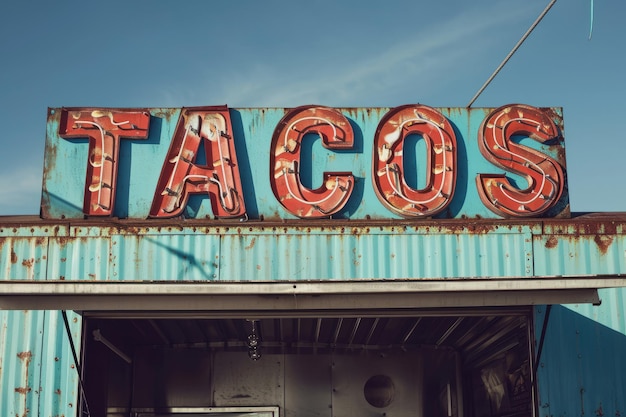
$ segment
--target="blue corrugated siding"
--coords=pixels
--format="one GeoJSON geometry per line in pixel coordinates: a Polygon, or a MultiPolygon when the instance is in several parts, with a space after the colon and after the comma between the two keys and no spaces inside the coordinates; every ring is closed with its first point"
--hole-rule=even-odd
{"type": "MultiPolygon", "coordinates": [[[[3,280],[171,280],[272,281],[285,280],[465,278],[474,277],[521,277],[583,275],[626,274],[626,236],[621,221],[617,226],[612,222],[594,224],[598,231],[582,233],[576,227],[560,229],[537,221],[512,225],[505,222],[478,223],[466,222],[353,226],[347,221],[338,226],[330,222],[310,227],[306,224],[270,226],[253,222],[227,225],[189,225],[184,222],[167,225],[100,225],[75,223],[54,225],[36,223],[0,226],[0,268],[3,280]]],[[[552,310],[539,369],[538,380],[541,416],[594,415],[617,415],[625,411],[626,361],[625,289],[600,291],[603,302],[601,306],[555,306],[552,310]]],[[[77,404],[77,377],[60,313],[52,311],[0,311],[0,415],[75,416],[77,404]]],[[[72,315],[71,323],[76,345],[80,346],[80,318],[72,315]]],[[[538,338],[545,308],[538,308],[536,328],[538,338]]]]}
{"type": "MultiPolygon", "coordinates": [[[[65,236],[29,236],[4,238],[2,246],[14,249],[2,251],[1,264],[6,279],[85,280],[211,280],[234,281],[251,280],[372,279],[504,277],[543,275],[544,269],[535,270],[532,226],[496,229],[488,233],[470,233],[466,230],[443,233],[429,233],[419,228],[386,226],[378,228],[348,228],[326,227],[308,228],[303,232],[280,228],[249,227],[229,228],[177,228],[159,233],[147,227],[137,234],[121,232],[114,228],[74,228],[65,236]]],[[[598,274],[595,264],[578,270],[578,274],[598,274]]]]}
{"type": "Polygon", "coordinates": [[[535,271],[537,275],[578,275],[585,271],[594,270],[596,274],[615,274],[624,273],[624,268],[626,261],[626,241],[622,235],[599,235],[595,234],[586,236],[556,235],[545,235],[535,236],[535,271]]]}
{"type": "Polygon", "coordinates": [[[260,235],[248,234],[244,236],[228,235],[223,237],[220,265],[220,278],[224,280],[290,280],[375,278],[379,279],[477,277],[528,276],[532,275],[532,261],[518,254],[531,254],[530,233],[475,235],[460,234],[429,235],[400,232],[395,234],[382,234],[356,235],[316,234],[300,236],[278,235],[260,235]]]}
{"type": "Polygon", "coordinates": [[[16,237],[14,238],[7,238],[3,244],[4,247],[12,249],[8,250],[2,250],[0,258],[2,263],[1,269],[4,279],[39,279],[46,274],[46,266],[47,262],[46,255],[47,245],[46,238],[24,238],[16,237]]]}
{"type": "MultiPolygon", "coordinates": [[[[623,302],[626,295],[626,288],[600,290],[602,301],[601,306],[573,305],[552,307],[538,369],[539,407],[541,417],[564,416],[621,416],[626,409],[626,328],[624,324],[626,306],[623,302]]],[[[536,308],[536,335],[538,340],[546,310],[545,306],[536,308]]]]}
{"type": "MultiPolygon", "coordinates": [[[[0,415],[5,416],[74,416],[77,408],[76,404],[78,380],[63,323],[59,312],[51,311],[0,311],[0,415]]],[[[80,347],[80,336],[81,320],[79,316],[69,312],[70,324],[76,342],[80,347]]]]}

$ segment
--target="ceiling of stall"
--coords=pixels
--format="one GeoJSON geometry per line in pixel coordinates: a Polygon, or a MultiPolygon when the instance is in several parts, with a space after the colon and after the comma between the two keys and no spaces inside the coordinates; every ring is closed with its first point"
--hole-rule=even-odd
{"type": "Polygon", "coordinates": [[[102,336],[125,351],[130,352],[139,347],[203,348],[219,350],[246,350],[248,338],[253,332],[258,337],[260,350],[266,352],[314,350],[319,351],[348,351],[392,349],[413,349],[426,346],[452,349],[463,353],[464,362],[481,362],[483,357],[492,357],[528,340],[528,310],[519,309],[505,314],[501,312],[475,311],[470,314],[433,313],[407,317],[364,316],[352,317],[306,317],[302,318],[284,317],[253,320],[247,319],[157,317],[153,318],[115,319],[94,318],[88,319],[88,331],[99,330],[102,336]]]}

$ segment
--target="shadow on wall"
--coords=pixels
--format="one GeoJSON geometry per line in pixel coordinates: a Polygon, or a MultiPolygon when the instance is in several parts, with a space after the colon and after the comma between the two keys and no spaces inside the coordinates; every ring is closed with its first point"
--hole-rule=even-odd
{"type": "MultiPolygon", "coordinates": [[[[623,331],[616,331],[596,320],[606,318],[609,313],[613,320],[621,322],[620,328],[624,329],[624,304],[612,300],[623,299],[626,294],[626,289],[604,290],[603,299],[607,300],[609,294],[612,302],[606,301],[598,307],[553,305],[551,309],[543,346],[538,365],[537,378],[539,397],[539,415],[542,417],[583,415],[588,416],[620,416],[626,412],[626,335],[623,331]]],[[[547,309],[546,305],[535,308],[536,350],[540,339],[541,329],[547,309]]]]}

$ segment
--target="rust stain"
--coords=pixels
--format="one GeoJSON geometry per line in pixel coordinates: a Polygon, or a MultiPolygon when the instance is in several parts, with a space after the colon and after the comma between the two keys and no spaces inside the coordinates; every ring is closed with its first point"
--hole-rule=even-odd
{"type": "Polygon", "coordinates": [[[545,246],[547,249],[551,249],[556,247],[558,244],[558,239],[553,235],[549,237],[545,244],[545,246]]]}
{"type": "Polygon", "coordinates": [[[247,250],[252,249],[255,245],[256,241],[256,237],[253,237],[251,240],[250,244],[244,247],[246,248],[243,248],[247,250]]]}
{"type": "Polygon", "coordinates": [[[24,372],[24,377],[25,387],[16,387],[14,391],[24,396],[24,402],[23,406],[24,412],[23,417],[27,416],[29,411],[27,404],[27,399],[26,395],[32,390],[28,387],[29,373],[29,365],[32,358],[32,352],[28,351],[24,351],[15,355],[23,362],[24,372]]]}
{"type": "Polygon", "coordinates": [[[34,263],[34,259],[32,258],[28,259],[23,260],[22,265],[28,268],[29,268],[33,267],[34,263]]]}
{"type": "Polygon", "coordinates": [[[595,235],[594,240],[594,241],[598,247],[602,255],[606,254],[610,245],[612,244],[613,240],[613,236],[607,235],[595,235]]]}
{"type": "Polygon", "coordinates": [[[19,388],[15,388],[15,392],[16,392],[20,394],[25,395],[31,391],[31,388],[29,387],[17,387],[19,388]]]}
{"type": "Polygon", "coordinates": [[[599,408],[595,410],[595,412],[596,416],[600,417],[604,416],[603,407],[602,409],[602,405],[600,402],[599,408]]]}
{"type": "Polygon", "coordinates": [[[11,263],[14,264],[18,262],[18,258],[16,253],[12,250],[11,253],[11,263]]]}

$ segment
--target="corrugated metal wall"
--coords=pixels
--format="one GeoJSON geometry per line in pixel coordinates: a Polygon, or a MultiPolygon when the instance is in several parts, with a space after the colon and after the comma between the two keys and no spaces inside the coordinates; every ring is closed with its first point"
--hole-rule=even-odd
{"type": "Polygon", "coordinates": [[[208,227],[186,222],[164,227],[142,227],[131,224],[75,226],[69,223],[60,227],[33,223],[27,226],[0,228],[0,268],[4,279],[91,280],[219,280],[223,281],[264,280],[356,279],[516,277],[619,274],[626,272],[626,237],[621,231],[613,233],[544,232],[540,222],[531,222],[514,225],[472,221],[452,224],[425,225],[380,223],[365,227],[329,226],[268,226],[255,223],[216,227],[208,227]]]}
{"type": "MultiPolygon", "coordinates": [[[[626,296],[626,289],[600,289],[602,300],[601,306],[575,305],[559,305],[551,307],[545,339],[538,368],[539,394],[540,417],[561,416],[622,416],[626,408],[626,328],[624,321],[626,314],[626,305],[623,301],[626,296]]],[[[537,340],[547,309],[546,305],[536,308],[537,340]]]]}
{"type": "MultiPolygon", "coordinates": [[[[61,315],[59,311],[0,311],[0,415],[5,416],[74,416],[78,407],[77,398],[78,378],[61,315]]],[[[80,347],[81,317],[74,313],[68,313],[71,333],[80,347]]]]}
{"type": "MultiPolygon", "coordinates": [[[[600,219],[584,216],[578,219],[508,223],[495,221],[412,223],[393,222],[335,226],[300,223],[296,226],[255,222],[216,226],[184,221],[169,224],[73,222],[46,223],[36,219],[20,219],[0,224],[0,269],[2,280],[278,280],[382,278],[386,279],[427,278],[518,277],[588,275],[591,281],[596,274],[622,275],[626,273],[626,240],[624,215],[600,219]]],[[[624,289],[601,290],[602,306],[553,307],[539,368],[540,415],[617,415],[625,411],[626,343],[624,289]]],[[[60,313],[55,311],[0,311],[0,416],[74,416],[77,408],[77,377],[60,313]]],[[[70,321],[76,344],[80,346],[81,317],[70,315],[70,321]]],[[[536,326],[538,339],[545,308],[538,308],[536,326]]]]}

